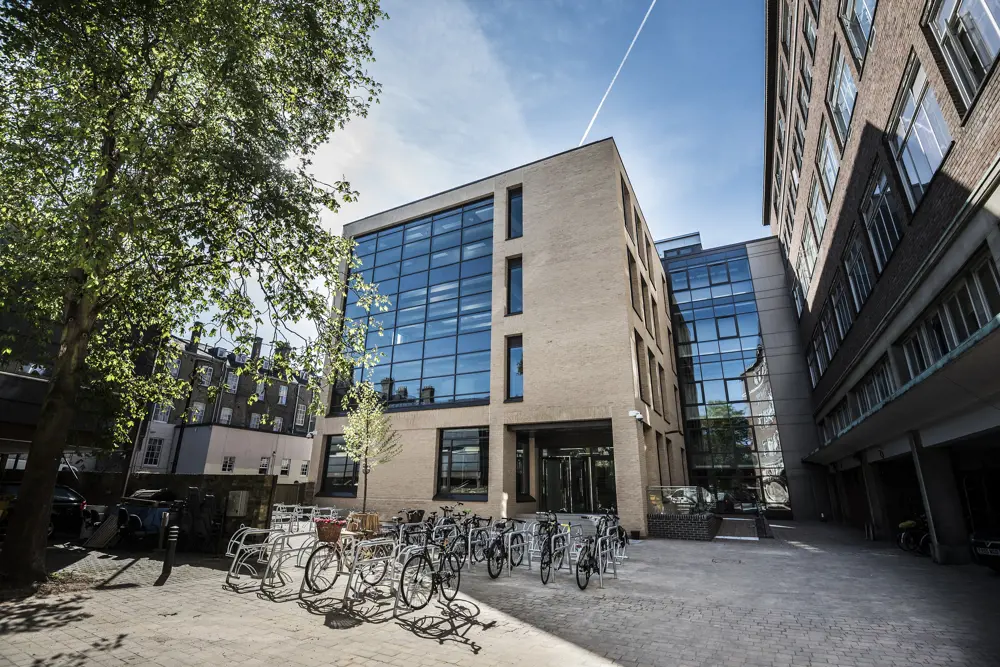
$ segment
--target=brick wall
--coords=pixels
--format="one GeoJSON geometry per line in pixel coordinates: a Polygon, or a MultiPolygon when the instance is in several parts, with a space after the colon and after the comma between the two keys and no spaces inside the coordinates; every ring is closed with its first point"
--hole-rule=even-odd
{"type": "Polygon", "coordinates": [[[710,513],[702,514],[647,514],[648,533],[649,537],[706,541],[713,540],[721,525],[721,518],[710,513]]]}

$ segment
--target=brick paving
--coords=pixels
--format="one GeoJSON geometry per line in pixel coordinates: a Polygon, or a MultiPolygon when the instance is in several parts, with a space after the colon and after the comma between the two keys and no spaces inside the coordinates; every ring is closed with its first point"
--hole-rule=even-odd
{"type": "Polygon", "coordinates": [[[224,590],[221,562],[195,558],[177,567],[165,587],[152,587],[161,565],[153,559],[111,558],[77,552],[63,553],[63,570],[81,573],[105,584],[102,588],[0,604],[0,665],[32,666],[241,664],[334,665],[643,665],[759,665],[771,667],[802,665],[1000,665],[999,575],[974,566],[942,567],[903,552],[860,542],[855,534],[826,526],[783,524],[774,540],[709,542],[645,541],[637,544],[619,579],[581,593],[566,572],[543,588],[535,571],[515,570],[511,579],[489,580],[482,568],[464,576],[459,600],[449,609],[433,601],[425,610],[393,616],[390,602],[370,599],[346,608],[330,596],[300,599],[294,586],[268,596],[224,590]]]}

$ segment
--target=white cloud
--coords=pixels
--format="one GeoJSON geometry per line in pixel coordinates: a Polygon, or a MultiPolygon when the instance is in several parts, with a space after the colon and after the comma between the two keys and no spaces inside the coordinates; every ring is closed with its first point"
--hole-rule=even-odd
{"type": "Polygon", "coordinates": [[[391,17],[376,32],[372,42],[376,60],[370,72],[383,86],[380,104],[373,106],[367,118],[353,120],[319,151],[314,160],[314,174],[326,182],[346,178],[360,194],[359,201],[344,205],[337,214],[327,213],[324,220],[338,231],[348,222],[521,164],[537,157],[517,98],[512,89],[507,72],[469,8],[458,0],[437,0],[433,2],[385,2],[384,7],[391,17]]]}

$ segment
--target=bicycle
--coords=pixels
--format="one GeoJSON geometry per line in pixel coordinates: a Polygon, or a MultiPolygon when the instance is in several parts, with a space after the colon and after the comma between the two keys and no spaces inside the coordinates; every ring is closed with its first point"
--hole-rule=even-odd
{"type": "Polygon", "coordinates": [[[586,538],[577,557],[576,570],[576,580],[578,587],[582,590],[586,589],[592,574],[598,574],[601,569],[601,558],[597,548],[598,538],[591,536],[586,538]]]}
{"type": "Polygon", "coordinates": [[[448,552],[443,544],[433,541],[428,529],[422,548],[407,559],[402,569],[400,580],[400,595],[407,606],[415,610],[423,609],[429,602],[435,590],[448,602],[453,601],[458,593],[461,575],[461,565],[457,556],[453,553],[448,552]],[[435,559],[431,559],[432,548],[435,552],[435,559]]]}
{"type": "Polygon", "coordinates": [[[496,533],[486,550],[485,555],[487,562],[487,571],[491,579],[498,579],[503,569],[504,562],[509,562],[512,567],[518,567],[523,561],[525,550],[524,536],[520,534],[511,535],[509,549],[505,535],[513,531],[517,523],[525,523],[519,519],[505,519],[495,524],[496,533]]]}
{"type": "Polygon", "coordinates": [[[382,582],[388,572],[389,564],[387,557],[391,555],[391,548],[387,545],[365,546],[359,551],[355,548],[345,550],[342,541],[332,542],[322,542],[316,546],[306,562],[305,575],[306,586],[314,593],[323,593],[330,590],[342,572],[349,572],[356,564],[360,568],[358,572],[362,580],[370,586],[375,586],[382,582]]]}
{"type": "Polygon", "coordinates": [[[471,558],[474,563],[483,561],[489,541],[485,531],[478,531],[472,539],[471,546],[469,536],[474,529],[488,527],[491,521],[491,517],[481,517],[466,510],[461,521],[452,522],[456,528],[445,537],[445,542],[449,550],[458,556],[463,566],[467,558],[471,558]]]}
{"type": "Polygon", "coordinates": [[[918,519],[905,521],[899,524],[900,531],[897,535],[897,544],[902,550],[926,556],[931,554],[931,539],[927,522],[926,516],[922,515],[918,519]]]}
{"type": "MultiPolygon", "coordinates": [[[[626,551],[630,541],[627,531],[620,524],[620,518],[614,507],[605,509],[599,506],[598,510],[603,513],[597,517],[596,534],[598,538],[610,535],[612,550],[616,558],[622,560],[626,558],[626,551]]],[[[584,516],[583,518],[594,520],[594,516],[584,516]]],[[[608,565],[605,561],[604,565],[605,571],[608,565]]]]}
{"type": "Polygon", "coordinates": [[[540,575],[543,585],[547,585],[551,576],[554,554],[558,552],[559,556],[559,563],[557,569],[562,567],[566,554],[568,543],[567,535],[561,532],[561,526],[555,513],[549,512],[538,512],[538,535],[543,541],[541,546],[540,561],[540,575]]]}

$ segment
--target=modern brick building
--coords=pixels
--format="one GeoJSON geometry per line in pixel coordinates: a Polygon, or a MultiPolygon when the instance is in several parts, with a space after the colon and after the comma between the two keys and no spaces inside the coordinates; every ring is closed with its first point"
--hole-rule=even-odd
{"type": "Polygon", "coordinates": [[[762,508],[770,517],[815,519],[830,508],[822,467],[802,462],[818,444],[812,418],[805,358],[796,329],[796,315],[777,238],[771,237],[705,250],[697,233],[657,242],[656,248],[668,277],[687,459],[691,483],[709,490],[716,500],[715,511],[726,514],[755,514],[762,508]]]}
{"type": "Polygon", "coordinates": [[[1000,401],[1000,333],[1000,286],[997,269],[1000,247],[998,178],[1000,174],[1000,79],[994,73],[1000,41],[1000,4],[986,0],[768,0],[767,11],[766,140],[763,219],[780,242],[792,282],[812,388],[812,413],[823,444],[805,458],[829,471],[831,500],[839,517],[891,540],[900,521],[926,512],[938,562],[967,559],[969,532],[997,531],[1000,508],[1000,401]]]}
{"type": "MultiPolygon", "coordinates": [[[[667,313],[666,278],[613,139],[606,139],[443,192],[346,225],[343,233],[357,241],[362,274],[392,300],[390,312],[374,314],[370,346],[382,355],[382,363],[358,379],[370,380],[387,398],[404,447],[397,459],[376,468],[369,478],[368,504],[387,516],[411,507],[433,510],[454,499],[483,515],[511,515],[543,509],[577,513],[616,504],[628,529],[646,534],[646,487],[685,482],[684,445],[678,420],[676,378],[671,362],[672,329],[667,313]]],[[[331,399],[331,413],[319,422],[314,458],[319,502],[350,508],[359,507],[357,466],[341,452],[345,419],[338,401],[331,399]]],[[[355,319],[367,316],[347,297],[346,316],[355,319]]]]}

